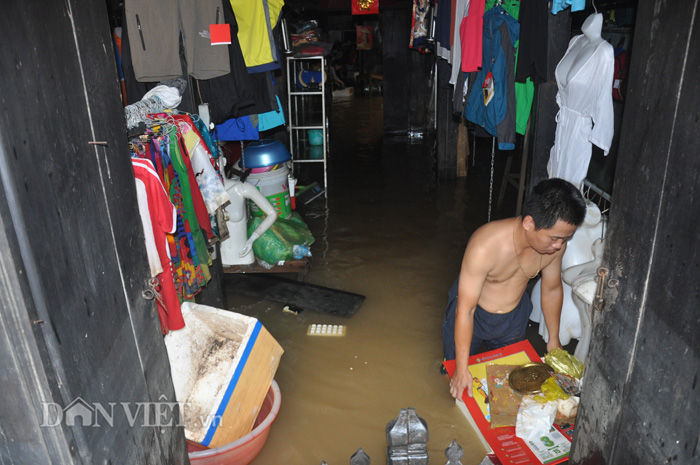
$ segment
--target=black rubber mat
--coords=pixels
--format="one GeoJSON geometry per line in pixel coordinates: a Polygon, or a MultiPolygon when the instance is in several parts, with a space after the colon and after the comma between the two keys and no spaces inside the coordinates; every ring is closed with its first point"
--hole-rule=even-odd
{"type": "Polygon", "coordinates": [[[348,292],[301,282],[265,274],[241,274],[225,274],[224,279],[224,286],[226,291],[239,293],[245,295],[283,303],[304,310],[321,312],[343,317],[352,317],[358,310],[364,301],[365,296],[348,292]]]}

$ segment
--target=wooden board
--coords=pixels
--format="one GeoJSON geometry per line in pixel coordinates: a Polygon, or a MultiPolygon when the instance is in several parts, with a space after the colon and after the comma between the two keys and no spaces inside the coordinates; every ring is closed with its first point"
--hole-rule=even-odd
{"type": "Polygon", "coordinates": [[[308,258],[297,260],[291,260],[287,261],[282,265],[276,265],[271,268],[266,268],[256,263],[245,265],[233,265],[223,266],[223,272],[226,273],[304,273],[310,265],[310,262],[308,258]]]}
{"type": "Polygon", "coordinates": [[[300,282],[271,275],[245,274],[225,274],[224,279],[224,286],[226,291],[283,303],[305,310],[316,311],[344,317],[352,317],[358,310],[365,298],[361,295],[348,292],[300,282]]]}

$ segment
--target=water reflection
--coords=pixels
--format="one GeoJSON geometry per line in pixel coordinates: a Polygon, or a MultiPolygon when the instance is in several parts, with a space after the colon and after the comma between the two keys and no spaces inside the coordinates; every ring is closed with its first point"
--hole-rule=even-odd
{"type": "Polygon", "coordinates": [[[436,183],[430,143],[416,145],[382,136],[381,97],[335,101],[331,119],[328,198],[315,201],[301,212],[315,236],[313,265],[304,281],[366,295],[366,300],[355,316],[347,319],[306,311],[296,316],[281,312],[283,304],[236,296],[227,297],[234,310],[257,317],[286,350],[276,376],[282,392],[282,406],[267,443],[253,465],[286,464],[345,464],[358,447],[362,447],[376,464],[386,463],[385,425],[403,408],[412,407],[428,422],[430,463],[445,464],[444,450],[455,437],[464,449],[463,465],[478,464],[486,454],[447,391],[447,377],[439,374],[441,356],[441,322],[449,287],[458,270],[466,242],[472,231],[486,220],[482,205],[474,205],[472,190],[484,187],[476,180],[468,187],[466,180],[436,183]],[[307,326],[313,323],[345,324],[348,332],[344,337],[306,337],[307,326]]]}

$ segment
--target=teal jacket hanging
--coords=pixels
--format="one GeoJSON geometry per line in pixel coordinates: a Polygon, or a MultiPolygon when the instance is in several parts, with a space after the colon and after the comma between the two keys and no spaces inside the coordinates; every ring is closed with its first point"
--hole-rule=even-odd
{"type": "MultiPolygon", "coordinates": [[[[482,68],[478,73],[474,84],[470,92],[464,112],[464,116],[470,121],[481,126],[490,134],[495,137],[502,133],[504,128],[498,126],[507,116],[509,98],[514,104],[514,85],[509,85],[509,72],[512,79],[514,68],[514,46],[519,38],[520,24],[499,5],[486,12],[484,16],[483,52],[482,68]],[[494,83],[494,97],[487,105],[484,104],[484,96],[482,86],[489,72],[492,74],[494,83]],[[501,26],[505,24],[510,37],[510,50],[504,50],[502,43],[502,31],[501,26]]],[[[499,138],[499,150],[514,150],[515,129],[513,120],[512,139],[503,141],[499,138]]],[[[515,108],[510,108],[514,115],[515,108]]],[[[507,128],[508,133],[512,128],[507,128]]]]}

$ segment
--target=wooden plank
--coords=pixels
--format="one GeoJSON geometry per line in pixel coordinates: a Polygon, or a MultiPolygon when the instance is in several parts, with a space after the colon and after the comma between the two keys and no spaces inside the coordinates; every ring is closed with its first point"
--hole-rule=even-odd
{"type": "Polygon", "coordinates": [[[467,160],[470,154],[468,129],[465,118],[461,117],[458,125],[457,144],[457,177],[467,177],[467,169],[468,165],[467,160]]]}
{"type": "Polygon", "coordinates": [[[344,317],[350,317],[355,314],[365,299],[362,295],[301,282],[270,275],[242,274],[227,274],[225,278],[225,290],[272,301],[281,302],[301,309],[321,312],[344,317]]]}
{"type": "Polygon", "coordinates": [[[299,260],[291,260],[287,261],[282,265],[276,265],[269,269],[262,266],[257,263],[246,265],[237,265],[223,266],[223,273],[304,273],[310,265],[310,260],[306,258],[299,260]]]}

